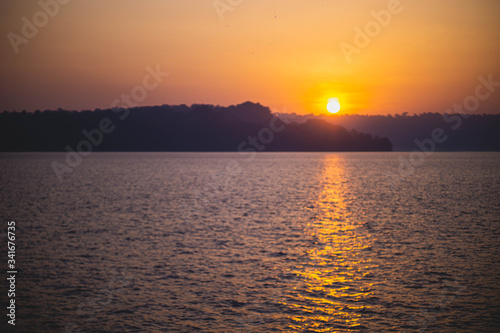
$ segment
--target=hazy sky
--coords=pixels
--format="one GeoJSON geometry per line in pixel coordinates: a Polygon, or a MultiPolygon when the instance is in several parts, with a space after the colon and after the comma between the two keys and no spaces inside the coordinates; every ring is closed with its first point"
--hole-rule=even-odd
{"type": "MultiPolygon", "coordinates": [[[[170,0],[58,0],[64,3],[52,17],[42,14],[38,1],[4,0],[0,3],[1,59],[1,110],[89,109],[109,107],[115,99],[143,84],[147,66],[171,73],[157,88],[150,90],[140,105],[208,103],[222,105],[237,104],[248,100],[270,106],[275,112],[324,113],[328,97],[338,97],[344,113],[378,114],[397,113],[445,112],[448,108],[474,94],[481,75],[500,82],[500,0],[401,0],[398,7],[396,0],[282,0],[278,1],[262,0],[170,0]],[[23,40],[23,16],[32,23],[40,25],[36,33],[25,27],[29,37],[23,40]],[[358,28],[362,31],[368,30],[367,38],[359,37],[358,28]],[[372,14],[380,11],[379,24],[372,14]]],[[[488,99],[480,102],[478,113],[500,113],[500,86],[488,99]]],[[[57,0],[41,0],[48,4],[57,0]]]]}

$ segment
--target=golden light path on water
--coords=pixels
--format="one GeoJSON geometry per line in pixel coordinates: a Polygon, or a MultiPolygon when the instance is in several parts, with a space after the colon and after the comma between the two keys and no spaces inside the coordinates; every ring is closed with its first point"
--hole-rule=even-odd
{"type": "Polygon", "coordinates": [[[292,293],[286,297],[284,303],[295,313],[300,313],[291,317],[293,324],[288,328],[295,331],[334,332],[340,329],[344,332],[362,328],[362,313],[369,312],[370,306],[363,300],[372,294],[371,288],[372,284],[367,281],[366,277],[373,273],[375,266],[368,257],[363,255],[363,250],[369,247],[374,238],[363,225],[357,224],[351,220],[348,205],[356,199],[349,196],[347,177],[341,155],[327,155],[325,159],[325,164],[321,177],[322,187],[314,207],[316,214],[306,230],[307,237],[313,240],[313,245],[307,252],[306,258],[302,264],[296,266],[294,273],[301,278],[302,284],[294,287],[292,293]]]}

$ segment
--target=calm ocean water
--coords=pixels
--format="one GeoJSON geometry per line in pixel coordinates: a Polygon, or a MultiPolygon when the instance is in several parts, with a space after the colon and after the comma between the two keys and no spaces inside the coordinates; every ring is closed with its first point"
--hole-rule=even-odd
{"type": "MultiPolygon", "coordinates": [[[[53,161],[64,163],[65,155],[60,153],[0,154],[2,236],[2,265],[5,269],[7,220],[16,220],[17,252],[16,332],[498,332],[500,328],[500,153],[435,153],[401,180],[399,164],[410,157],[407,153],[260,153],[254,160],[237,153],[93,153],[60,183],[50,166],[53,161]]],[[[4,268],[0,293],[7,292],[4,268]]]]}

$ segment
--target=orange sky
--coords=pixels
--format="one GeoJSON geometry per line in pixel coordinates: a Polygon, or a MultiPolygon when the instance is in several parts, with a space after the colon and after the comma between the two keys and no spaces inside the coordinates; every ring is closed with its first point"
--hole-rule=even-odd
{"type": "MultiPolygon", "coordinates": [[[[249,100],[269,106],[276,112],[325,113],[328,97],[338,97],[342,105],[341,112],[368,114],[443,112],[476,91],[479,75],[500,80],[500,0],[401,0],[398,6],[396,0],[278,0],[219,0],[168,1],[164,0],[73,0],[59,7],[59,11],[26,43],[17,44],[18,53],[9,38],[9,32],[22,36],[23,16],[31,22],[41,8],[37,1],[8,0],[0,3],[0,29],[2,33],[0,72],[2,76],[0,110],[88,109],[109,107],[113,100],[140,84],[147,73],[145,67],[159,67],[170,75],[139,104],[146,105],[208,103],[222,105],[236,104],[249,100]],[[369,45],[358,47],[348,60],[340,45],[356,46],[356,28],[365,29],[368,25],[372,30],[369,45]],[[387,11],[390,7],[393,11],[384,27],[375,21],[372,12],[387,11]],[[226,4],[227,11],[218,13],[213,3],[226,4]]],[[[478,113],[500,113],[500,86],[489,99],[481,102],[478,113]]],[[[41,0],[49,3],[57,0],[41,0]]]]}

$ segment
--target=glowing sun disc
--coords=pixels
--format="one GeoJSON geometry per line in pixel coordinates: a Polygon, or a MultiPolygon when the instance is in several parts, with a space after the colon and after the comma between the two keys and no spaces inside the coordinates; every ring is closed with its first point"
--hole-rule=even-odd
{"type": "Polygon", "coordinates": [[[328,100],[327,109],[331,114],[339,112],[341,107],[339,102],[338,98],[331,98],[328,100]]]}

